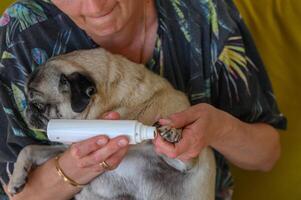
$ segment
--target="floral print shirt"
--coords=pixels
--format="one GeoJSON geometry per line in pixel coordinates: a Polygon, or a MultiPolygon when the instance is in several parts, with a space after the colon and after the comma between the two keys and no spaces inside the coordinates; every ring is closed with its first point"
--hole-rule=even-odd
{"type": "MultiPolygon", "coordinates": [[[[186,93],[192,105],[200,103],[208,103],[231,114],[243,121],[251,123],[264,122],[281,129],[286,128],[286,119],[278,110],[269,79],[249,33],[236,8],[231,0],[156,0],[159,27],[157,33],[157,41],[153,56],[145,66],[169,80],[174,87],[186,93]]],[[[29,129],[24,120],[24,111],[26,107],[26,100],[24,92],[24,85],[29,74],[37,67],[51,57],[81,49],[89,49],[99,47],[63,13],[59,10],[48,0],[20,0],[7,8],[0,19],[0,158],[0,180],[2,184],[7,184],[18,154],[23,147],[30,144],[40,144],[51,145],[44,134],[29,129]]],[[[227,162],[221,154],[215,152],[217,165],[216,188],[216,200],[231,199],[233,188],[233,181],[227,162]]],[[[6,198],[4,194],[0,192],[1,200],[6,198]]]]}

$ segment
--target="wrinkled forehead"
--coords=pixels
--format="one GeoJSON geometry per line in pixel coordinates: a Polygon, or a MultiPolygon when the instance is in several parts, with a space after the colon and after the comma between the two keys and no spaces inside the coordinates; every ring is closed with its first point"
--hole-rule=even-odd
{"type": "Polygon", "coordinates": [[[38,68],[32,73],[30,75],[29,79],[27,80],[26,89],[27,91],[34,88],[39,90],[42,91],[48,90],[57,85],[60,76],[60,72],[54,67],[50,67],[45,65],[43,65],[38,68]]]}
{"type": "Polygon", "coordinates": [[[45,64],[44,68],[45,68],[43,73],[57,73],[62,74],[69,75],[75,72],[84,72],[85,70],[83,66],[77,62],[76,63],[76,59],[54,59],[45,64]]]}

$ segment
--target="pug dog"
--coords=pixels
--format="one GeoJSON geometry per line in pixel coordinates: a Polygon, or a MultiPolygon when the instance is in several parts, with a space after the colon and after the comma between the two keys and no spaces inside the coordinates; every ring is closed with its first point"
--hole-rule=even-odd
{"type": "MultiPolygon", "coordinates": [[[[174,89],[168,81],[152,72],[142,65],[134,63],[119,55],[114,55],[103,49],[98,49],[77,51],[53,58],[33,72],[27,82],[26,91],[28,102],[26,113],[27,122],[30,127],[45,130],[50,119],[95,119],[109,111],[115,111],[120,113],[121,119],[135,119],[147,125],[153,125],[156,121],[157,116],[166,117],[171,114],[182,111],[190,106],[188,99],[183,93],[174,89]]],[[[75,196],[75,200],[103,200],[107,199],[118,200],[124,199],[143,200],[213,200],[215,196],[215,161],[212,149],[208,148],[203,149],[199,156],[193,161],[184,162],[180,160],[156,154],[151,141],[132,146],[120,165],[114,170],[104,172],[86,186],[75,196]]],[[[25,184],[28,173],[33,167],[40,165],[68,148],[64,145],[55,145],[47,146],[31,145],[24,148],[19,155],[7,189],[12,195],[20,192],[25,184]]],[[[170,142],[177,142],[180,132],[169,127],[158,127],[163,132],[162,137],[170,142]]]]}

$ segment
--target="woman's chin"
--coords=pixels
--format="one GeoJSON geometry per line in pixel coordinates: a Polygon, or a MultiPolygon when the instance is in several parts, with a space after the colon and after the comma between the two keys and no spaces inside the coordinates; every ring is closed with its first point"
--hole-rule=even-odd
{"type": "Polygon", "coordinates": [[[110,25],[105,27],[101,26],[97,27],[97,26],[88,28],[84,29],[90,37],[94,38],[101,37],[111,36],[114,35],[114,34],[119,32],[119,31],[123,28],[116,25],[114,26],[115,25],[110,25]]]}

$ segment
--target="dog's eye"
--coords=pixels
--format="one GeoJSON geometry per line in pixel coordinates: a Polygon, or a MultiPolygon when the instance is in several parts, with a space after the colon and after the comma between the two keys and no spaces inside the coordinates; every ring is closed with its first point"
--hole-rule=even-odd
{"type": "Polygon", "coordinates": [[[94,87],[90,87],[86,89],[86,94],[89,98],[90,97],[94,94],[96,93],[96,89],[94,87]]]}
{"type": "Polygon", "coordinates": [[[67,85],[68,83],[67,77],[63,74],[62,74],[60,78],[60,84],[63,85],[67,85]]]}

